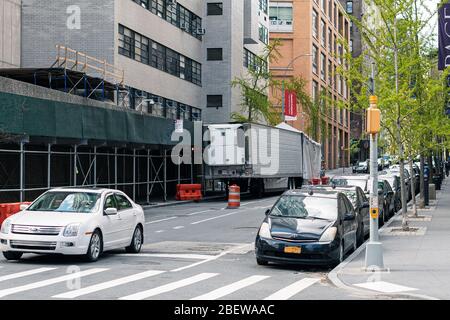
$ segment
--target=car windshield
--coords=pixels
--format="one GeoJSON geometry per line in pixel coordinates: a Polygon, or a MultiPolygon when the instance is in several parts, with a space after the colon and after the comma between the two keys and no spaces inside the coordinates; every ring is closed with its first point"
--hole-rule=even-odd
{"type": "Polygon", "coordinates": [[[366,162],[360,162],[359,161],[358,166],[366,166],[366,162]]]}
{"type": "Polygon", "coordinates": [[[30,211],[43,211],[75,213],[91,213],[97,210],[100,200],[100,194],[96,193],[80,192],[47,192],[35,201],[27,210],[30,211]]]}
{"type": "Polygon", "coordinates": [[[361,188],[362,190],[366,190],[367,180],[361,179],[351,179],[337,178],[333,178],[335,179],[331,179],[331,184],[333,184],[337,186],[357,186],[361,188]]]}
{"type": "Polygon", "coordinates": [[[269,215],[279,217],[287,217],[304,219],[311,218],[330,220],[334,220],[337,219],[337,203],[336,199],[332,199],[319,197],[291,196],[282,196],[277,202],[269,215]]]}

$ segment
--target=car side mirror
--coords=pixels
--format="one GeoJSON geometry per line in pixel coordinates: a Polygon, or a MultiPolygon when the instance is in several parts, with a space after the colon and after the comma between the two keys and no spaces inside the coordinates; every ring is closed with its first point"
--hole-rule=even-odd
{"type": "Polygon", "coordinates": [[[265,211],[265,215],[268,216],[270,213],[270,209],[268,209],[265,211]]]}
{"type": "Polygon", "coordinates": [[[355,220],[356,216],[354,213],[347,213],[346,215],[345,213],[344,220],[345,221],[351,221],[355,220]]]}
{"type": "Polygon", "coordinates": [[[29,207],[29,205],[27,204],[21,204],[20,207],[20,211],[27,210],[29,207]]]}
{"type": "Polygon", "coordinates": [[[378,190],[378,195],[383,195],[383,190],[378,190]]]}
{"type": "Polygon", "coordinates": [[[361,207],[364,208],[369,208],[370,204],[369,206],[369,202],[363,202],[361,207]]]}
{"type": "Polygon", "coordinates": [[[117,215],[118,213],[117,208],[108,208],[104,210],[105,215],[109,215],[107,216],[113,215],[117,215]]]}

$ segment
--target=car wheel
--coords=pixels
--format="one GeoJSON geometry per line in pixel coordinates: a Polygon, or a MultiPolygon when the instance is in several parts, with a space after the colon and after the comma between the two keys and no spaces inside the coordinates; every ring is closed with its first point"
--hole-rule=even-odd
{"type": "Polygon", "coordinates": [[[256,257],[256,261],[258,265],[264,266],[268,265],[268,261],[263,259],[257,258],[256,257]]]}
{"type": "Polygon", "coordinates": [[[85,260],[89,262],[93,262],[97,261],[103,249],[103,246],[102,237],[99,231],[97,230],[92,234],[88,250],[85,256],[85,260]]]}
{"type": "Polygon", "coordinates": [[[126,246],[126,252],[131,253],[139,253],[141,250],[143,243],[143,235],[142,230],[140,226],[137,226],[134,231],[133,236],[131,243],[127,248],[126,246]]]}
{"type": "Polygon", "coordinates": [[[20,260],[23,254],[22,252],[6,251],[7,252],[3,252],[3,256],[8,260],[20,260]]]}

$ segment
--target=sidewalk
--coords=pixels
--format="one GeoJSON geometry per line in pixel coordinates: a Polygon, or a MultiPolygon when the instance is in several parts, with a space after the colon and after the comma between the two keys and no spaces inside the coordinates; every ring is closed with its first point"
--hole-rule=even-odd
{"type": "Polygon", "coordinates": [[[330,170],[326,170],[325,172],[325,176],[332,177],[332,176],[347,175],[352,175],[352,167],[347,167],[345,168],[341,168],[330,170]]]}
{"type": "Polygon", "coordinates": [[[384,264],[387,271],[368,273],[363,270],[365,259],[365,244],[359,248],[341,264],[329,274],[329,279],[337,286],[356,291],[379,295],[379,298],[384,299],[391,296],[403,298],[424,299],[450,299],[450,178],[443,181],[442,190],[437,192],[437,201],[430,201],[431,207],[418,211],[419,219],[409,219],[410,227],[418,229],[408,234],[396,231],[401,225],[401,215],[397,214],[380,230],[380,240],[383,245],[384,264]]]}

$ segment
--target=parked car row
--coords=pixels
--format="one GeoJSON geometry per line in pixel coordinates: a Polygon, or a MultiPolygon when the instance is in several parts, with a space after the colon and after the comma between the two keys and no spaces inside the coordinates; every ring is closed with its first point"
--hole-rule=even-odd
{"type": "MultiPolygon", "coordinates": [[[[266,265],[270,262],[281,263],[335,265],[343,261],[345,255],[362,244],[370,232],[369,197],[372,187],[369,175],[354,175],[350,176],[335,176],[330,179],[330,185],[306,186],[300,189],[290,190],[281,195],[272,208],[266,211],[266,216],[260,228],[255,241],[256,262],[260,265],[266,265]]],[[[380,227],[387,221],[401,208],[400,193],[400,177],[391,173],[379,177],[378,188],[379,223],[380,227]]]]}

